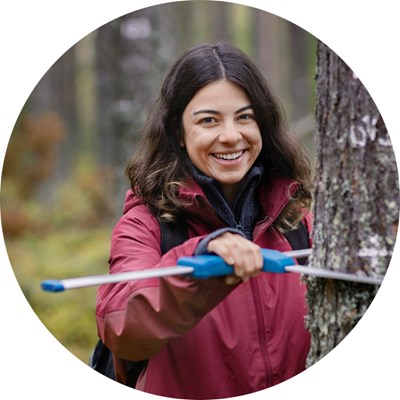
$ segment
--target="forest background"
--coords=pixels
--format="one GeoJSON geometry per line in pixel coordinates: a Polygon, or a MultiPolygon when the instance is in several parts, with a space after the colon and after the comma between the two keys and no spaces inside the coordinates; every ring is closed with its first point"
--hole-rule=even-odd
{"type": "MultiPolygon", "coordinates": [[[[34,84],[49,66],[65,49],[92,29],[132,9],[156,3],[126,0],[102,5],[91,1],[77,4],[39,0],[33,3],[21,0],[2,5],[3,22],[0,26],[4,57],[0,66],[2,83],[1,105],[2,115],[0,122],[2,133],[0,138],[4,152],[17,115],[34,84]]],[[[398,150],[398,138],[396,134],[400,130],[396,101],[399,85],[400,56],[395,50],[399,31],[395,4],[387,0],[378,3],[368,0],[361,4],[341,0],[325,3],[323,9],[317,0],[283,0],[278,2],[266,0],[260,7],[297,23],[322,39],[342,56],[367,86],[382,112],[394,144],[398,150]]],[[[379,368],[391,364],[391,360],[399,358],[399,349],[396,345],[400,328],[399,314],[391,311],[398,300],[399,269],[395,268],[399,253],[396,248],[384,285],[357,329],[333,352],[320,363],[296,378],[267,391],[272,399],[286,399],[289,392],[300,398],[319,399],[322,392],[326,399],[354,396],[372,399],[379,397],[398,398],[397,369],[379,368]]],[[[0,336],[3,346],[3,381],[0,392],[9,395],[37,394],[43,399],[53,397],[56,392],[59,399],[68,399],[72,396],[91,396],[95,393],[98,398],[105,399],[118,393],[120,398],[131,398],[132,393],[107,382],[82,365],[49,334],[36,317],[20,292],[3,245],[3,264],[0,270],[0,293],[3,321],[0,336]],[[28,364],[34,362],[34,367],[28,364]]],[[[245,1],[257,7],[259,1],[245,1]]]]}
{"type": "Polygon", "coordinates": [[[106,273],[111,230],[122,212],[124,196],[130,184],[124,174],[125,165],[132,154],[149,105],[157,96],[162,79],[171,63],[186,49],[200,42],[228,41],[240,47],[257,63],[281,98],[293,130],[313,155],[314,106],[315,102],[314,83],[316,51],[316,39],[297,26],[261,10],[224,2],[191,1],[171,3],[148,8],[128,14],[101,27],[81,40],[64,54],[45,74],[29,97],[12,133],[5,159],[2,180],[2,224],[9,258],[22,290],[36,314],[55,337],[76,356],[86,363],[96,342],[95,307],[96,287],[68,292],[56,296],[40,291],[40,281],[50,278],[61,278],[106,273]]]}

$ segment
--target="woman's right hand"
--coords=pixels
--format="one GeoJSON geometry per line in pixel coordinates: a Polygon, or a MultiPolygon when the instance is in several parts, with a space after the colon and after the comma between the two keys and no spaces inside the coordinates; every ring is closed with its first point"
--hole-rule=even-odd
{"type": "Polygon", "coordinates": [[[227,276],[225,280],[228,285],[236,284],[242,281],[246,281],[251,277],[256,276],[261,270],[263,266],[263,260],[260,247],[251,241],[238,234],[227,232],[208,242],[207,250],[221,257],[227,264],[232,265],[234,274],[227,276]]]}

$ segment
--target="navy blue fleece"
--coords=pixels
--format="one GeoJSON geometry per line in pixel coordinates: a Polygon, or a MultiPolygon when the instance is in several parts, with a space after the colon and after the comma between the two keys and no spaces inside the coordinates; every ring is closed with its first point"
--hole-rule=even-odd
{"type": "Polygon", "coordinates": [[[253,231],[256,223],[260,218],[261,210],[256,192],[263,173],[263,167],[259,165],[254,165],[244,179],[240,192],[234,204],[231,206],[228,202],[216,180],[203,174],[198,168],[191,164],[191,170],[193,178],[197,181],[202,188],[208,200],[222,220],[225,222],[226,226],[207,235],[199,244],[194,254],[208,254],[207,247],[209,242],[219,236],[226,232],[230,232],[239,234],[251,240],[253,231]]]}

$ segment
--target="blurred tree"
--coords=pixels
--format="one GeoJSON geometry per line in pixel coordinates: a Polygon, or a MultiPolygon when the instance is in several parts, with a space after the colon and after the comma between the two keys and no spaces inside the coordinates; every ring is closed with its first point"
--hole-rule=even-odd
{"type": "Polygon", "coordinates": [[[110,163],[116,176],[116,184],[110,191],[115,197],[116,211],[118,216],[122,208],[121,202],[129,185],[124,173],[124,168],[132,154],[140,130],[144,123],[147,107],[154,98],[161,81],[162,74],[170,60],[165,56],[171,53],[168,40],[161,41],[165,35],[164,28],[165,18],[160,7],[151,7],[124,16],[109,23],[98,29],[96,40],[97,70],[97,105],[98,109],[97,118],[99,141],[98,153],[100,162],[110,163]]]}
{"type": "MultiPolygon", "coordinates": [[[[73,47],[67,51],[58,59],[38,83],[27,102],[26,106],[21,114],[21,118],[34,114],[52,113],[57,116],[65,127],[65,133],[61,149],[58,153],[58,162],[54,165],[53,178],[62,179],[66,177],[74,161],[76,149],[80,147],[80,135],[77,128],[76,87],[75,83],[77,71],[76,66],[76,48],[73,47]]],[[[45,197],[50,195],[50,189],[45,187],[45,197]]],[[[12,141],[14,135],[12,135],[10,141],[12,141]]]]}
{"type": "Polygon", "coordinates": [[[268,13],[253,10],[252,18],[255,32],[255,40],[254,57],[261,69],[281,98],[285,111],[294,131],[301,139],[311,155],[314,156],[314,141],[315,119],[314,115],[315,95],[314,81],[313,79],[315,68],[316,38],[306,32],[298,26],[268,13]]]}
{"type": "MultiPolygon", "coordinates": [[[[362,83],[341,59],[323,44],[319,42],[317,69],[317,154],[313,253],[309,263],[316,267],[364,275],[381,276],[385,274],[394,246],[398,221],[399,207],[398,175],[394,153],[387,130],[376,106],[362,83]]],[[[308,325],[312,338],[308,364],[312,365],[330,351],[345,337],[361,318],[376,294],[378,286],[312,278],[307,278],[309,308],[308,325]]]]}
{"type": "MultiPolygon", "coordinates": [[[[271,14],[258,12],[256,15],[256,26],[257,38],[256,59],[259,59],[262,70],[273,86],[278,92],[284,104],[289,120],[291,116],[290,83],[293,79],[291,67],[290,50],[290,38],[289,33],[290,25],[286,21],[271,14]]],[[[293,73],[296,74],[296,68],[293,68],[293,73]]]]}

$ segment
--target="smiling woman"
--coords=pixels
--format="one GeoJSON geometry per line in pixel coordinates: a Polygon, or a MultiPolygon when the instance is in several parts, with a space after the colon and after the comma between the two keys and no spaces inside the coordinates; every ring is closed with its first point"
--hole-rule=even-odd
{"type": "Polygon", "coordinates": [[[183,114],[184,146],[191,161],[202,173],[218,181],[224,194],[232,205],[240,189],[240,184],[258,157],[262,147],[262,138],[249,100],[244,90],[237,85],[225,79],[222,79],[207,85],[198,91],[187,106],[183,114]]]}
{"type": "Polygon", "coordinates": [[[225,43],[198,45],[184,53],[171,68],[162,86],[160,95],[144,127],[142,146],[126,169],[132,188],[127,194],[124,214],[113,231],[110,259],[110,273],[174,265],[179,257],[197,254],[216,253],[232,266],[232,276],[201,280],[173,277],[101,286],[98,293],[97,316],[99,336],[113,353],[116,379],[127,384],[130,380],[127,360],[148,360],[146,368],[141,372],[136,385],[137,389],[164,396],[195,399],[232,397],[264,389],[290,378],[303,370],[309,347],[309,336],[304,326],[305,306],[305,289],[298,277],[261,274],[262,262],[260,246],[288,252],[291,246],[284,232],[294,228],[301,220],[311,233],[310,200],[310,166],[302,148],[288,133],[279,103],[272,93],[265,79],[249,58],[237,48],[225,43]],[[185,220],[189,239],[162,255],[160,221],[185,220]]]}

